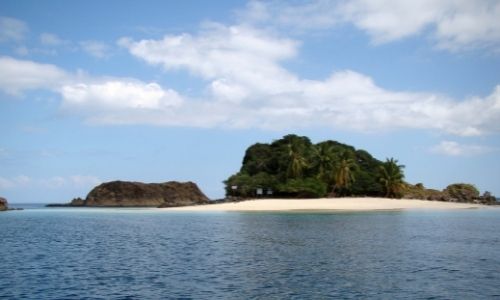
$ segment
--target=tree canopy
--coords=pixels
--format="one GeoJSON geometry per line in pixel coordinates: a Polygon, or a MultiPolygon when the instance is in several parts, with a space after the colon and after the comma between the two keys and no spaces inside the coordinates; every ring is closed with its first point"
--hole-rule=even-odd
{"type": "MultiPolygon", "coordinates": [[[[376,159],[365,150],[356,149],[352,146],[329,140],[314,144],[307,137],[290,134],[269,144],[265,143],[257,143],[249,147],[246,151],[240,171],[228,178],[225,182],[227,195],[241,197],[256,197],[258,192],[268,196],[293,197],[323,197],[328,195],[351,196],[385,196],[388,192],[383,180],[381,171],[387,164],[376,159]]],[[[400,174],[403,175],[402,168],[396,164],[400,174]]]]}
{"type": "Polygon", "coordinates": [[[386,160],[380,168],[379,179],[383,186],[385,193],[385,197],[398,198],[402,197],[404,190],[405,185],[403,179],[404,179],[404,175],[402,171],[404,167],[403,165],[398,165],[398,160],[391,158],[386,160]]]}

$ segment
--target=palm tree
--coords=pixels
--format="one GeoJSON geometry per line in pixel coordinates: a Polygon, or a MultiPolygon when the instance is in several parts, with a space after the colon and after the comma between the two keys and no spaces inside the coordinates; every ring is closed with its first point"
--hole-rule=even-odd
{"type": "Polygon", "coordinates": [[[355,169],[356,171],[357,166],[354,160],[349,156],[347,152],[343,152],[340,156],[335,166],[335,170],[334,177],[335,181],[333,191],[334,193],[337,188],[340,192],[344,192],[349,189],[351,185],[355,180],[354,175],[355,169]]]}
{"type": "Polygon", "coordinates": [[[380,168],[379,179],[384,188],[386,197],[395,198],[400,197],[401,194],[404,187],[404,174],[402,170],[405,166],[403,165],[398,165],[398,161],[390,157],[380,168]]]}
{"type": "Polygon", "coordinates": [[[303,154],[302,145],[295,140],[292,140],[288,145],[288,149],[289,159],[290,159],[288,168],[287,173],[289,178],[297,178],[301,177],[304,170],[308,165],[307,161],[303,154]]]}
{"type": "Polygon", "coordinates": [[[317,175],[317,179],[322,181],[329,185],[331,181],[331,175],[333,167],[334,161],[334,156],[333,149],[331,145],[326,143],[322,143],[317,145],[313,149],[313,163],[312,167],[316,170],[317,175]]]}

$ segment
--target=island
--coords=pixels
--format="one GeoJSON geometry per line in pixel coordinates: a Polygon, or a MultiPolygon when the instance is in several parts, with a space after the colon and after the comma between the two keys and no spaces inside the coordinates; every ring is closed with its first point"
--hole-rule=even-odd
{"type": "Polygon", "coordinates": [[[226,198],[213,205],[204,205],[170,208],[175,211],[295,211],[302,212],[392,210],[421,209],[467,209],[484,207],[498,204],[495,197],[488,192],[481,194],[473,184],[463,183],[450,184],[442,190],[428,189],[422,183],[412,184],[405,181],[404,170],[405,166],[398,163],[397,159],[391,158],[381,161],[375,158],[367,151],[334,141],[329,140],[314,144],[306,136],[288,135],[271,143],[256,143],[247,148],[239,171],[225,180],[226,198]]]}
{"type": "Polygon", "coordinates": [[[226,194],[225,198],[217,200],[209,200],[193,181],[182,183],[173,181],[162,183],[147,183],[123,181],[115,181],[103,183],[92,189],[84,199],[76,198],[66,204],[48,204],[49,207],[67,206],[76,207],[142,207],[173,208],[181,210],[265,211],[282,210],[366,210],[389,209],[434,208],[473,208],[498,204],[496,198],[488,192],[481,194],[473,184],[463,183],[454,183],[441,190],[426,188],[422,183],[412,184],[405,181],[404,170],[405,166],[399,163],[397,159],[389,158],[384,161],[376,159],[367,151],[335,141],[329,140],[313,144],[308,137],[290,134],[270,143],[256,143],[246,149],[240,170],[224,181],[226,194]]]}
{"type": "Polygon", "coordinates": [[[355,197],[400,198],[453,202],[484,204],[497,204],[496,198],[487,191],[482,196],[473,184],[461,183],[451,184],[441,191],[425,188],[422,183],[412,184],[405,181],[404,170],[405,166],[400,164],[397,159],[391,158],[381,161],[373,157],[369,152],[335,141],[329,140],[313,144],[308,137],[290,134],[270,143],[256,143],[247,148],[239,171],[231,176],[225,181],[226,197],[235,199],[268,198],[318,198],[355,197]]]}
{"type": "Polygon", "coordinates": [[[210,199],[201,191],[195,183],[191,182],[180,182],[172,181],[161,183],[149,183],[122,181],[112,181],[98,185],[90,191],[85,199],[77,198],[66,204],[48,204],[47,207],[169,207],[208,204],[210,199]]]}

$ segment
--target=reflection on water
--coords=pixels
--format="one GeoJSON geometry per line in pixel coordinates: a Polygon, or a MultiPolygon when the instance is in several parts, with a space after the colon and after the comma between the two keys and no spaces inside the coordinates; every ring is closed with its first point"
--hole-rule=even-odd
{"type": "Polygon", "coordinates": [[[70,298],[190,298],[319,298],[334,296],[346,298],[487,298],[500,295],[498,286],[500,261],[497,254],[500,244],[500,210],[484,210],[443,212],[393,212],[325,214],[249,213],[166,213],[153,210],[93,209],[62,208],[30,210],[0,214],[1,241],[0,248],[0,297],[37,299],[70,298]]]}

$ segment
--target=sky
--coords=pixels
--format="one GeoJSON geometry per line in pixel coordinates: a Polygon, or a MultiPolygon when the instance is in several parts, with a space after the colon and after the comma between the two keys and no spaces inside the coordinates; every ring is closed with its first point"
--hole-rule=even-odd
{"type": "Polygon", "coordinates": [[[475,184],[481,192],[488,191],[500,196],[500,17],[500,2],[495,0],[447,0],[397,1],[379,0],[325,1],[54,1],[0,0],[0,194],[12,203],[67,202],[76,197],[83,197],[98,183],[115,180],[127,180],[148,182],[193,181],[211,198],[224,197],[223,180],[239,170],[245,149],[256,142],[268,143],[290,133],[308,136],[312,141],[335,140],[366,150],[380,160],[393,157],[405,166],[406,181],[441,190],[451,183],[468,182],[475,184]]]}

